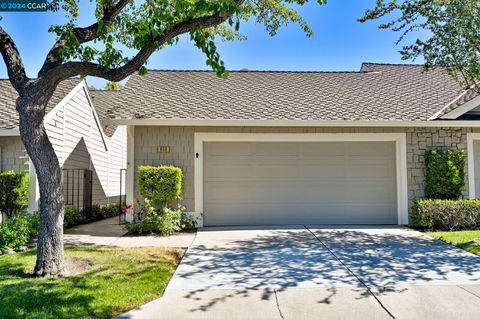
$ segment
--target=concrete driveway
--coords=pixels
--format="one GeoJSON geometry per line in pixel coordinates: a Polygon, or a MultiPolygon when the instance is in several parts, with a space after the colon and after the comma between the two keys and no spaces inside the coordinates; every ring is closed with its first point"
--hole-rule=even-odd
{"type": "Polygon", "coordinates": [[[341,318],[477,318],[480,307],[480,258],[415,231],[405,228],[320,228],[312,226],[276,228],[207,228],[199,231],[162,297],[120,317],[123,318],[341,318]]]}

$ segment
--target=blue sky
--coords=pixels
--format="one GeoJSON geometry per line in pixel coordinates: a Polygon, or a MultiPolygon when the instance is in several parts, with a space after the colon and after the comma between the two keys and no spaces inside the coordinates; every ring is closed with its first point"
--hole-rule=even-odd
{"type": "MultiPolygon", "coordinates": [[[[326,71],[345,70],[358,70],[362,62],[402,63],[399,52],[400,46],[395,45],[398,35],[388,30],[379,30],[377,21],[363,24],[356,22],[366,9],[374,6],[375,0],[330,0],[326,5],[320,6],[313,2],[301,8],[300,12],[316,34],[309,39],[296,24],[280,30],[276,37],[271,37],[263,30],[263,26],[254,23],[242,24],[241,32],[249,37],[246,41],[222,42],[218,44],[220,53],[228,69],[234,70],[244,68],[255,70],[322,70],[326,71]]],[[[61,23],[64,13],[36,13],[2,13],[3,19],[0,23],[5,30],[10,33],[20,50],[29,76],[35,77],[49,49],[54,42],[55,36],[47,31],[50,24],[61,23]]],[[[148,68],[159,69],[208,69],[203,54],[184,37],[179,44],[165,49],[155,54],[149,61],[148,68]]],[[[81,11],[80,26],[92,23],[92,10],[93,6],[90,2],[82,0],[80,5],[81,11]]],[[[89,77],[88,83],[102,88],[105,81],[89,77]]],[[[3,63],[1,63],[0,77],[6,78],[7,74],[3,63]]]]}

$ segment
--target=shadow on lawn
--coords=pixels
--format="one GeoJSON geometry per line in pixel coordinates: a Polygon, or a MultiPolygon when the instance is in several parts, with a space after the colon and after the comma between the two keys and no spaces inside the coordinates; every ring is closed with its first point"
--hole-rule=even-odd
{"type": "Polygon", "coordinates": [[[260,293],[261,299],[272,299],[275,294],[293,288],[325,288],[316,302],[324,304],[333,303],[340,288],[349,288],[356,292],[357,299],[372,298],[372,294],[368,290],[355,276],[357,276],[377,295],[405,292],[405,285],[447,282],[451,278],[466,284],[480,284],[480,259],[452,246],[444,244],[439,241],[404,231],[385,233],[370,232],[366,229],[320,229],[311,229],[318,239],[306,229],[290,230],[272,230],[267,234],[244,240],[233,240],[226,245],[217,247],[197,245],[192,247],[187,253],[175,275],[175,280],[181,286],[188,282],[192,283],[189,291],[183,295],[189,312],[205,312],[216,305],[227,302],[232,298],[247,298],[251,292],[260,293]],[[214,296],[208,293],[213,290],[225,292],[214,296]]]}
{"type": "Polygon", "coordinates": [[[78,291],[82,289],[87,289],[91,291],[92,287],[83,276],[75,276],[64,278],[47,279],[41,278],[27,278],[23,270],[22,265],[12,262],[8,263],[3,262],[0,271],[0,281],[6,281],[1,285],[0,294],[0,314],[0,318],[86,318],[94,311],[90,307],[90,302],[95,298],[87,293],[79,295],[78,291]],[[10,276],[6,275],[8,268],[10,276]]]}
{"type": "MultiPolygon", "coordinates": [[[[115,250],[123,260],[124,264],[113,264],[117,259],[108,259],[108,255],[111,248],[71,248],[67,249],[71,252],[79,250],[83,252],[101,253],[101,260],[96,262],[94,266],[81,275],[57,278],[27,278],[25,271],[26,259],[30,258],[34,259],[35,251],[31,251],[17,255],[0,257],[0,318],[19,318],[40,319],[53,318],[57,319],[66,318],[110,318],[114,315],[127,310],[130,305],[141,303],[144,299],[136,295],[129,295],[130,283],[135,284],[137,288],[144,282],[151,282],[154,278],[160,283],[166,283],[169,277],[169,272],[165,270],[168,264],[159,260],[155,254],[145,254],[141,267],[126,262],[130,257],[115,250]],[[128,278],[136,278],[135,282],[126,280],[128,278]],[[119,300],[111,296],[118,296],[119,300]]],[[[148,296],[153,295],[150,290],[148,296]]]]}

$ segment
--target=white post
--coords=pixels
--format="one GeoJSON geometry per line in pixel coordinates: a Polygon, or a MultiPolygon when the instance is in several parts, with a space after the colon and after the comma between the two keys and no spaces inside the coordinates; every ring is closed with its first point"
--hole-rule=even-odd
{"type": "Polygon", "coordinates": [[[129,210],[126,215],[126,222],[133,222],[134,202],[134,175],[135,171],[134,154],[135,129],[135,126],[127,126],[127,160],[126,183],[126,204],[133,206],[129,210]]]}
{"type": "Polygon", "coordinates": [[[28,208],[28,212],[34,212],[38,211],[38,206],[39,194],[38,189],[39,189],[38,185],[38,181],[36,177],[36,173],[35,168],[33,164],[30,159],[29,164],[29,191],[28,208]]]}

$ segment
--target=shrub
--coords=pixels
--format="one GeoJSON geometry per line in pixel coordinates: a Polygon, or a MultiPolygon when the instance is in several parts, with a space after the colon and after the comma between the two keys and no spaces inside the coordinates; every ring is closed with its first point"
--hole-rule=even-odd
{"type": "Polygon", "coordinates": [[[118,216],[120,211],[120,207],[119,204],[113,204],[102,206],[95,204],[89,209],[80,209],[74,206],[65,206],[64,224],[64,228],[70,228],[77,225],[95,221],[100,220],[107,218],[118,216]]]}
{"type": "Polygon", "coordinates": [[[410,212],[410,222],[412,226],[432,230],[451,230],[474,229],[480,227],[480,200],[450,200],[428,199],[418,201],[415,203],[410,212]]]}
{"type": "Polygon", "coordinates": [[[463,151],[445,150],[431,150],[426,153],[425,160],[426,169],[425,186],[425,194],[426,198],[437,199],[458,199],[462,194],[465,189],[465,169],[465,155],[463,151]]]}
{"type": "Polygon", "coordinates": [[[108,218],[118,216],[120,212],[120,206],[117,202],[117,204],[112,204],[104,206],[101,207],[100,212],[100,216],[102,216],[102,218],[108,218]]]}
{"type": "Polygon", "coordinates": [[[168,236],[182,230],[182,225],[186,225],[188,223],[183,218],[185,216],[182,211],[182,206],[175,209],[171,209],[166,207],[160,209],[156,209],[149,204],[147,199],[146,202],[142,207],[139,216],[139,220],[133,223],[127,224],[125,226],[129,234],[147,234],[156,233],[164,236],[168,236]]]}
{"type": "Polygon", "coordinates": [[[182,230],[181,225],[182,211],[178,208],[176,209],[164,208],[161,215],[161,222],[159,231],[162,236],[169,236],[173,234],[182,230]]]}
{"type": "Polygon", "coordinates": [[[198,219],[188,213],[182,212],[181,219],[181,224],[180,226],[182,230],[192,230],[196,228],[198,223],[198,219]]]}
{"type": "Polygon", "coordinates": [[[152,166],[139,166],[139,179],[138,183],[139,187],[139,192],[142,196],[150,201],[154,206],[165,207],[173,201],[179,199],[182,191],[182,182],[183,174],[181,168],[170,166],[160,166],[156,167],[152,166]]]}
{"type": "Polygon", "coordinates": [[[7,249],[5,248],[17,249],[21,246],[26,244],[34,237],[38,235],[39,219],[39,213],[33,213],[31,214],[27,213],[12,217],[5,221],[0,227],[0,249],[7,249]]]}
{"type": "Polygon", "coordinates": [[[65,208],[64,223],[64,228],[69,228],[77,225],[80,224],[86,220],[83,215],[81,210],[74,206],[66,206],[65,208]]]}
{"type": "Polygon", "coordinates": [[[0,173],[0,211],[6,213],[9,218],[28,207],[29,185],[29,176],[27,172],[4,171],[0,173]]]}

